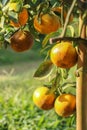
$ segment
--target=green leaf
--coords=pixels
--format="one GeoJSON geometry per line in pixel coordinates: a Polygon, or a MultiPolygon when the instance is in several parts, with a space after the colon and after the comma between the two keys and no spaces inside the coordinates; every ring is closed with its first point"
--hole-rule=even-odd
{"type": "Polygon", "coordinates": [[[18,2],[15,2],[9,3],[9,11],[14,11],[19,12],[22,6],[22,4],[19,0],[18,2]]]}
{"type": "Polygon", "coordinates": [[[2,0],[2,4],[4,5],[10,0],[2,0]]]}
{"type": "Polygon", "coordinates": [[[62,77],[63,79],[67,79],[68,77],[68,75],[69,69],[62,69],[61,67],[60,71],[61,70],[62,77]]]}
{"type": "Polygon", "coordinates": [[[2,16],[0,22],[0,28],[3,28],[5,20],[5,18],[6,17],[2,16]]]}
{"type": "Polygon", "coordinates": [[[69,25],[68,27],[70,30],[72,38],[73,36],[74,38],[75,31],[73,26],[69,25]]]}
{"type": "Polygon", "coordinates": [[[57,36],[61,34],[62,28],[60,28],[57,32],[53,32],[45,36],[45,37],[42,43],[42,47],[45,47],[47,44],[49,39],[53,37],[57,36]]]}
{"type": "Polygon", "coordinates": [[[50,72],[51,73],[53,63],[52,65],[52,62],[50,60],[46,60],[48,61],[45,61],[42,63],[41,64],[38,68],[34,74],[35,79],[36,78],[43,79],[49,76],[50,72]]]}
{"type": "Polygon", "coordinates": [[[14,22],[18,22],[18,13],[17,13],[13,11],[9,11],[8,15],[10,19],[14,21],[14,22]]]}

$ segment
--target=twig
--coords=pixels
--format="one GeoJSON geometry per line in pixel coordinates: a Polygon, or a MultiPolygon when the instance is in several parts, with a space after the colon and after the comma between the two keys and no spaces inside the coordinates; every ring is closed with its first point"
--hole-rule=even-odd
{"type": "Polygon", "coordinates": [[[59,41],[59,42],[63,40],[64,41],[76,41],[78,43],[83,43],[87,48],[87,39],[86,39],[79,37],[56,37],[51,39],[49,40],[51,40],[50,43],[51,44],[55,43],[59,41]]]}
{"type": "Polygon", "coordinates": [[[67,15],[64,26],[63,31],[61,35],[63,37],[65,34],[66,30],[69,20],[71,14],[77,0],[73,0],[73,1],[69,10],[67,14],[67,15]]]}
{"type": "Polygon", "coordinates": [[[59,41],[59,37],[63,38],[66,32],[66,30],[69,20],[71,13],[74,7],[77,0],[73,0],[73,1],[67,15],[64,25],[63,31],[61,35],[62,36],[60,36],[56,38],[50,38],[50,43],[52,44],[55,40],[56,42],[58,38],[59,41]]]}

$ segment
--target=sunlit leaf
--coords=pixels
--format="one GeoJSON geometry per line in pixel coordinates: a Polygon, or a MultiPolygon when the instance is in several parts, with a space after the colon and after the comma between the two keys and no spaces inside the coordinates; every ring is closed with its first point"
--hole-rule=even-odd
{"type": "Polygon", "coordinates": [[[46,60],[48,61],[45,61],[42,63],[41,64],[38,68],[34,74],[34,77],[37,78],[42,79],[47,77],[50,73],[52,69],[52,65],[53,65],[51,61],[50,60],[46,60]]]}
{"type": "Polygon", "coordinates": [[[50,38],[55,37],[61,34],[62,28],[60,28],[57,32],[53,32],[45,36],[45,38],[44,38],[42,43],[42,47],[45,47],[47,44],[50,38]]]}
{"type": "Polygon", "coordinates": [[[9,14],[9,18],[15,22],[17,22],[18,16],[18,14],[17,13],[13,11],[9,11],[8,16],[9,14]]]}
{"type": "Polygon", "coordinates": [[[21,1],[17,2],[9,3],[9,11],[14,11],[18,12],[20,9],[22,5],[23,4],[19,2],[21,1]]]}
{"type": "Polygon", "coordinates": [[[73,26],[69,25],[68,27],[70,30],[72,38],[73,37],[75,33],[74,28],[73,26]]]}

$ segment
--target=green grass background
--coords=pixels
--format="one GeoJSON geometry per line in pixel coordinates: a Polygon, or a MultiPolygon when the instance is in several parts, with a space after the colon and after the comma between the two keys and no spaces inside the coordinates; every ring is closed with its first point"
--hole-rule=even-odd
{"type": "Polygon", "coordinates": [[[32,98],[33,92],[35,89],[37,87],[42,85],[44,81],[36,80],[38,79],[33,78],[33,75],[38,66],[42,61],[44,57],[40,54],[40,50],[39,52],[40,47],[39,43],[36,43],[32,49],[23,53],[17,53],[11,50],[11,48],[4,49],[0,49],[0,130],[75,130],[75,117],[73,116],[66,118],[62,118],[57,115],[54,110],[54,109],[47,111],[45,111],[41,110],[34,105],[32,98]]]}

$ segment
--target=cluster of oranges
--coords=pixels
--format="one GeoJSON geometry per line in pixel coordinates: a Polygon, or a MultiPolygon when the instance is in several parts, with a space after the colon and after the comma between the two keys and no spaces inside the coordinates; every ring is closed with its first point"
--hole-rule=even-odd
{"type": "MultiPolygon", "coordinates": [[[[71,94],[62,94],[57,97],[56,98],[56,94],[47,87],[43,86],[41,87],[39,87],[34,91],[33,96],[33,100],[34,102],[40,109],[47,110],[54,108],[57,114],[61,116],[66,117],[74,113],[76,108],[76,96],[71,94]]],[[[59,43],[55,43],[57,44],[53,46],[50,52],[50,59],[54,65],[58,66],[56,67],[66,68],[70,68],[74,66],[77,62],[77,56],[78,58],[77,52],[75,48],[70,41],[62,41],[59,43]]],[[[55,8],[52,8],[50,13],[40,13],[40,14],[35,16],[33,22],[34,27],[36,31],[42,34],[49,34],[49,33],[57,31],[61,26],[60,18],[53,12],[57,12],[59,13],[61,12],[61,8],[59,7],[55,8]]],[[[34,38],[31,32],[24,30],[20,30],[20,29],[12,35],[10,41],[11,39],[11,48],[17,52],[22,52],[31,48],[34,42],[34,38]]],[[[25,8],[24,8],[19,12],[18,17],[18,21],[16,24],[15,22],[11,20],[10,23],[10,25],[17,28],[21,28],[21,26],[24,26],[27,22],[29,17],[28,12],[29,11],[25,8]]],[[[71,15],[69,21],[70,23],[73,19],[73,16],[71,15]]],[[[66,17],[66,12],[64,12],[64,20],[66,17]]]]}
{"type": "MultiPolygon", "coordinates": [[[[48,13],[44,14],[40,14],[39,18],[41,22],[41,24],[38,19],[38,15],[37,14],[34,18],[34,27],[36,30],[37,31],[40,33],[44,34],[48,34],[52,32],[57,31],[57,30],[60,26],[60,21],[58,17],[54,14],[50,13],[51,14],[48,13]]],[[[11,38],[11,44],[10,44],[12,49],[17,52],[22,52],[26,50],[30,49],[33,44],[33,37],[31,33],[27,31],[17,31],[11,38]]],[[[29,11],[25,8],[22,8],[18,14],[18,21],[16,22],[12,20],[10,20],[10,25],[17,28],[21,28],[23,26],[27,23],[29,17],[28,12],[29,11]]]]}
{"type": "MultiPolygon", "coordinates": [[[[40,87],[35,90],[33,94],[33,100],[36,105],[37,106],[42,109],[44,110],[48,110],[54,108],[55,112],[60,116],[65,117],[72,115],[75,112],[76,108],[76,96],[72,94],[68,93],[67,95],[67,93],[63,93],[57,97],[56,97],[55,93],[48,88],[43,86],[44,87],[40,87]]],[[[51,51],[50,52],[50,58],[53,64],[58,67],[68,69],[66,68],[70,68],[72,67],[77,63],[77,59],[78,57],[77,52],[75,48],[76,47],[73,47],[72,43],[71,43],[67,41],[63,41],[59,43],[58,43],[52,47],[51,51]]]]}
{"type": "MultiPolygon", "coordinates": [[[[38,17],[38,16],[37,14],[34,18],[34,27],[36,30],[37,31],[42,34],[49,34],[49,33],[57,31],[57,30],[60,26],[60,21],[58,17],[59,16],[54,15],[56,14],[50,13],[51,14],[47,13],[45,14],[40,14],[39,18],[38,17]],[[39,22],[39,20],[37,20],[40,19],[41,22],[39,22]]],[[[31,45],[33,45],[33,40],[30,39],[33,39],[32,34],[31,36],[30,32],[26,32],[26,33],[23,31],[19,31],[15,33],[11,38],[11,47],[14,51],[18,52],[22,52],[31,48],[31,45]],[[30,34],[25,36],[27,38],[22,37],[24,35],[26,34],[30,34]],[[26,42],[27,40],[28,42],[28,43],[26,42]],[[21,38],[21,41],[20,39],[21,38]]],[[[22,8],[20,12],[18,14],[18,21],[16,22],[12,20],[10,20],[10,25],[17,28],[21,28],[23,26],[27,23],[29,17],[28,12],[29,11],[25,8],[22,8]]]]}
{"type": "MultiPolygon", "coordinates": [[[[35,15],[34,20],[33,20],[33,25],[34,25],[34,27],[37,32],[41,33],[41,34],[49,34],[49,33],[57,31],[61,26],[60,18],[54,12],[56,12],[56,11],[58,12],[61,13],[61,8],[60,7],[52,8],[51,11],[49,13],[45,13],[45,14],[44,13],[40,13],[40,15],[35,15]]],[[[31,40],[31,39],[33,39],[32,34],[30,34],[30,32],[26,32],[26,33],[24,33],[24,31],[19,31],[17,32],[12,36],[12,38],[11,38],[11,44],[10,43],[11,47],[14,51],[16,51],[16,52],[21,52],[27,50],[31,48],[31,45],[33,45],[33,42],[34,40],[31,40]],[[23,41],[22,41],[22,37],[21,36],[25,35],[25,34],[29,34],[29,36],[27,35],[25,36],[26,37],[25,40],[23,39],[23,41]],[[21,43],[21,47],[19,47],[20,46],[20,43],[21,41],[23,42],[21,43]],[[19,40],[20,38],[21,37],[21,41],[19,40]],[[25,42],[28,41],[28,43],[25,42]],[[19,34],[21,34],[20,36],[19,34]],[[16,39],[14,40],[14,38],[16,39]],[[32,42],[29,42],[32,41],[32,42]],[[22,32],[20,33],[20,32],[22,32]],[[29,45],[29,44],[31,44],[29,45]],[[28,37],[27,37],[28,36],[28,37]],[[30,40],[29,39],[30,39],[30,40]],[[28,40],[29,40],[29,41],[28,40]],[[21,49],[20,49],[21,48],[21,49]],[[23,48],[23,49],[22,49],[23,48]]],[[[10,20],[10,25],[17,28],[21,28],[22,26],[25,26],[28,21],[29,18],[29,14],[27,8],[24,7],[20,10],[20,12],[18,13],[18,19],[17,22],[14,21],[13,20],[10,20]]],[[[66,18],[66,12],[64,12],[64,18],[66,18]]],[[[70,21],[72,21],[73,18],[73,16],[70,17],[70,21]]],[[[12,5],[13,6],[14,4],[12,5]]]]}
{"type": "MultiPolygon", "coordinates": [[[[42,109],[44,110],[48,110],[54,108],[54,109],[59,116],[66,117],[71,115],[75,112],[76,108],[76,96],[72,94],[63,93],[57,97],[56,98],[55,92],[51,91],[52,90],[44,86],[42,87],[40,87],[35,90],[33,94],[33,100],[36,105],[37,106],[42,109]]],[[[63,68],[70,68],[74,66],[77,62],[77,58],[78,58],[77,52],[75,48],[76,47],[73,47],[72,43],[68,42],[61,41],[63,42],[59,43],[58,43],[52,47],[50,54],[50,58],[53,64],[58,67],[63,68]]]]}
{"type": "Polygon", "coordinates": [[[55,112],[60,116],[65,117],[72,115],[75,111],[76,109],[76,96],[71,94],[62,94],[57,97],[56,98],[56,94],[54,92],[50,91],[50,89],[44,86],[40,87],[39,87],[34,91],[33,96],[33,100],[36,106],[41,109],[44,110],[49,110],[53,108],[54,108],[55,112]]]}
{"type": "MultiPolygon", "coordinates": [[[[55,112],[60,116],[65,117],[72,115],[75,112],[76,108],[76,96],[72,94],[68,93],[64,93],[60,95],[57,97],[55,93],[56,92],[51,91],[51,89],[45,86],[41,86],[43,87],[39,87],[34,91],[33,96],[33,101],[37,107],[41,108],[39,109],[48,110],[54,108],[55,112]]],[[[50,59],[53,64],[58,67],[68,69],[76,65],[78,57],[77,51],[75,47],[73,46],[72,42],[68,41],[60,41],[62,42],[57,42],[56,45],[54,45],[50,51],[50,59]]],[[[37,31],[43,34],[48,34],[56,31],[61,27],[60,18],[53,13],[54,14],[42,14],[39,16],[40,18],[40,22],[38,19],[38,16],[35,17],[34,22],[34,26],[37,31]]],[[[52,8],[52,11],[56,11],[60,13],[61,12],[61,8],[52,8]]],[[[71,15],[69,21],[70,23],[73,19],[73,16],[71,15]]],[[[66,17],[66,12],[64,12],[64,20],[66,17]]]]}

